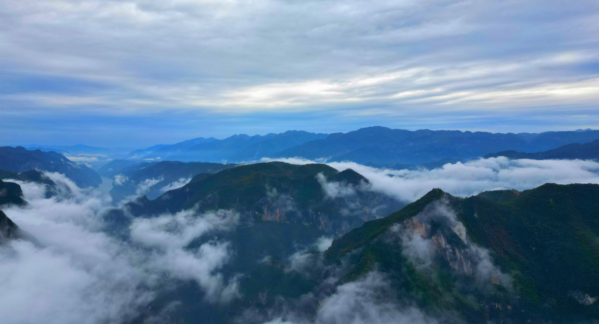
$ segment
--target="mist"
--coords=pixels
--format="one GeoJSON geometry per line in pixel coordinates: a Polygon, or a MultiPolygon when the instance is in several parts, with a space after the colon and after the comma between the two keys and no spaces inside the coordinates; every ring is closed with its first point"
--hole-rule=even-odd
{"type": "MultiPolygon", "coordinates": [[[[412,202],[423,196],[432,189],[439,188],[455,196],[466,197],[490,190],[509,189],[522,190],[531,189],[547,183],[565,184],[582,183],[599,183],[599,163],[591,160],[513,160],[504,157],[480,159],[464,163],[447,164],[440,168],[429,170],[423,168],[416,170],[396,170],[370,167],[352,162],[323,162],[339,171],[351,169],[364,176],[370,183],[370,189],[393,197],[403,202],[412,202]]],[[[319,162],[296,158],[291,159],[263,159],[263,161],[280,161],[295,164],[306,164],[319,162]]],[[[351,187],[342,190],[328,183],[324,190],[330,194],[351,194],[351,187]]]]}
{"type": "Polygon", "coordinates": [[[38,183],[15,181],[21,185],[27,205],[22,207],[10,206],[3,212],[34,240],[11,240],[0,246],[0,317],[3,323],[121,323],[135,319],[156,297],[164,287],[186,282],[195,282],[209,303],[226,303],[239,296],[237,280],[226,281],[218,271],[233,258],[227,241],[210,240],[198,246],[190,247],[193,241],[217,231],[227,231],[236,227],[238,216],[235,212],[220,210],[203,214],[190,210],[172,215],[167,214],[151,219],[140,218],[133,221],[129,227],[130,239],[119,238],[106,231],[107,225],[103,216],[112,208],[110,196],[99,190],[80,189],[71,181],[60,174],[44,173],[57,184],[57,196],[45,198],[46,186],[38,183]]]}

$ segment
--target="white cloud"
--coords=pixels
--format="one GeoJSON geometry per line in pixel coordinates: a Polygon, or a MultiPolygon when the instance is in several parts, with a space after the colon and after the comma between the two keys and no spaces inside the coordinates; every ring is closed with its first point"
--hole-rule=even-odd
{"type": "Polygon", "coordinates": [[[89,157],[90,156],[65,156],[65,157],[74,162],[79,162],[77,163],[84,162],[95,162],[99,161],[97,157],[93,156],[89,157]]]}
{"type": "Polygon", "coordinates": [[[385,293],[389,293],[389,284],[378,272],[371,272],[366,277],[361,280],[345,284],[338,287],[336,293],[324,300],[318,312],[315,323],[320,324],[343,324],[347,323],[356,324],[422,324],[427,323],[432,324],[438,321],[426,315],[417,309],[412,307],[400,307],[392,303],[389,298],[385,298],[385,293]]]}
{"type": "Polygon", "coordinates": [[[341,183],[337,182],[328,182],[325,176],[320,172],[316,177],[318,181],[321,185],[327,197],[332,199],[352,196],[356,195],[356,189],[351,185],[341,183]]]}
{"type": "Polygon", "coordinates": [[[318,251],[323,252],[327,250],[332,244],[334,238],[324,237],[325,236],[321,237],[316,241],[315,246],[317,247],[318,251]]]}
{"type": "Polygon", "coordinates": [[[300,273],[305,273],[308,268],[316,264],[316,260],[317,256],[309,252],[303,251],[299,251],[289,256],[289,263],[285,270],[287,273],[292,271],[300,273]]]}
{"type": "MultiPolygon", "coordinates": [[[[7,242],[0,250],[0,317],[4,323],[92,323],[125,321],[136,315],[137,310],[152,299],[153,293],[145,288],[153,285],[154,279],[139,262],[140,255],[134,250],[107,235],[101,231],[102,225],[100,215],[108,205],[110,199],[75,190],[71,195],[46,199],[38,193],[44,190],[43,186],[33,190],[34,184],[23,185],[24,194],[28,201],[28,206],[7,208],[5,212],[19,227],[35,238],[39,246],[26,241],[16,240],[7,242]]],[[[60,182],[59,175],[48,174],[56,183],[60,182]]]]}
{"type": "Polygon", "coordinates": [[[69,92],[46,93],[22,88],[0,98],[5,103],[13,103],[17,112],[23,105],[68,109],[87,109],[110,114],[122,114],[151,110],[189,109],[216,112],[251,112],[273,110],[327,110],[334,107],[349,115],[357,105],[362,113],[389,115],[406,113],[428,115],[430,111],[453,110],[484,111],[490,109],[553,109],[563,112],[571,108],[592,109],[597,99],[597,75],[593,69],[580,69],[583,65],[596,63],[597,6],[591,1],[567,3],[558,0],[513,2],[485,0],[472,2],[431,0],[421,1],[257,1],[181,1],[129,0],[120,2],[93,0],[6,0],[0,10],[0,29],[4,31],[0,42],[4,64],[0,68],[24,79],[39,77],[80,81],[81,87],[70,85],[69,92]],[[505,33],[519,35],[505,39],[505,33]],[[538,17],[539,7],[546,14],[538,17]]]}
{"type": "Polygon", "coordinates": [[[230,230],[234,228],[239,217],[237,213],[226,211],[211,212],[199,215],[193,210],[186,210],[173,215],[168,215],[145,219],[136,218],[130,227],[132,240],[144,246],[155,249],[151,262],[153,267],[164,270],[173,277],[184,280],[195,280],[206,292],[206,298],[213,302],[227,302],[239,296],[237,280],[233,279],[226,286],[223,279],[216,271],[228,262],[232,258],[228,242],[207,242],[194,249],[188,249],[189,244],[194,240],[200,238],[209,232],[217,230],[230,230]]]}
{"type": "Polygon", "coordinates": [[[178,180],[171,183],[166,186],[164,186],[161,190],[162,193],[172,190],[180,188],[184,186],[190,182],[192,178],[191,177],[185,178],[184,179],[183,177],[178,180]]]}
{"type": "MultiPolygon", "coordinates": [[[[131,320],[152,301],[167,279],[196,280],[209,301],[226,302],[238,296],[238,282],[235,277],[226,282],[218,270],[233,257],[227,241],[209,241],[196,248],[188,248],[189,243],[214,231],[233,229],[237,221],[237,215],[224,210],[197,216],[191,211],[149,219],[136,219],[131,226],[131,242],[126,243],[105,233],[104,213],[111,207],[109,195],[96,190],[79,189],[61,174],[45,173],[60,187],[69,188],[69,191],[59,189],[57,197],[46,199],[44,195],[45,186],[34,183],[20,183],[28,203],[25,207],[11,207],[3,210],[19,227],[35,239],[36,243],[20,240],[9,241],[0,247],[0,318],[6,324],[33,323],[91,323],[121,323],[131,320]]],[[[168,280],[169,286],[177,282],[168,280]]]]}
{"type": "Polygon", "coordinates": [[[147,179],[137,184],[136,193],[137,197],[138,196],[148,193],[153,186],[154,186],[165,179],[161,177],[157,179],[155,178],[147,179]]]}
{"type": "Polygon", "coordinates": [[[120,174],[116,175],[115,174],[114,180],[114,184],[119,186],[123,186],[125,183],[129,181],[128,177],[124,175],[120,174]]]}
{"type": "Polygon", "coordinates": [[[421,268],[430,268],[438,259],[444,259],[457,274],[464,275],[473,278],[472,283],[482,290],[492,286],[493,282],[511,290],[511,278],[495,266],[488,250],[473,243],[468,236],[465,228],[444,198],[429,205],[421,212],[413,218],[394,225],[389,229],[391,234],[400,238],[402,254],[412,261],[415,265],[421,268]],[[466,247],[452,246],[449,242],[447,233],[455,233],[464,243],[466,247]],[[432,221],[436,221],[442,225],[434,234],[432,231],[432,221]]]}
{"type": "MultiPolygon", "coordinates": [[[[599,183],[599,163],[591,160],[511,160],[504,157],[497,158],[481,159],[463,163],[447,164],[440,168],[432,170],[421,169],[417,170],[398,170],[380,169],[366,166],[351,162],[332,162],[326,164],[340,171],[351,169],[359,173],[369,180],[372,190],[384,193],[405,202],[413,202],[434,188],[439,188],[453,195],[462,196],[470,196],[485,191],[500,189],[513,189],[520,190],[531,189],[547,183],[567,184],[576,183],[599,183]]],[[[305,159],[294,158],[290,159],[274,159],[274,160],[297,164],[316,163],[305,159]]],[[[262,159],[266,161],[272,161],[272,159],[262,159]]]]}

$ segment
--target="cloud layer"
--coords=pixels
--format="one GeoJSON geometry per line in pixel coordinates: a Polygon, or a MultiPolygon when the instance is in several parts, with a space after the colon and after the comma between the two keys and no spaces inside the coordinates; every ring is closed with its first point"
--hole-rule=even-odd
{"type": "MultiPolygon", "coordinates": [[[[566,3],[558,0],[497,1],[493,0],[314,1],[246,0],[213,1],[151,0],[105,1],[97,0],[5,0],[0,11],[0,68],[6,86],[0,96],[1,114],[11,127],[27,125],[35,120],[31,110],[48,119],[53,113],[68,114],[71,126],[81,135],[111,126],[111,132],[118,128],[121,143],[134,136],[130,128],[146,127],[146,135],[156,137],[156,126],[168,128],[160,138],[187,127],[197,130],[197,120],[219,120],[219,127],[210,127],[216,137],[238,132],[264,132],[264,121],[274,131],[283,121],[288,129],[306,125],[306,119],[320,123],[351,123],[365,126],[365,122],[408,127],[466,124],[471,128],[499,127],[468,122],[503,118],[516,128],[526,119],[558,125],[571,122],[559,118],[566,113],[573,124],[595,126],[599,124],[596,112],[599,85],[597,40],[599,8],[596,1],[586,0],[566,3]],[[94,125],[81,116],[155,116],[141,123],[93,117],[94,125]],[[306,113],[293,119],[276,117],[297,112],[306,113]],[[241,122],[232,116],[253,116],[241,122]]],[[[328,126],[326,131],[347,130],[328,126]]]]}
{"type": "Polygon", "coordinates": [[[110,197],[101,191],[80,189],[62,175],[46,173],[61,189],[54,198],[45,198],[45,185],[20,182],[28,204],[24,207],[11,207],[3,210],[19,227],[33,237],[36,241],[12,240],[0,246],[0,317],[4,323],[117,323],[129,321],[139,315],[138,311],[149,304],[165,284],[171,286],[180,282],[196,282],[208,302],[221,303],[227,302],[238,296],[237,280],[225,280],[218,270],[233,257],[226,241],[209,240],[202,244],[192,243],[216,231],[228,231],[236,226],[238,215],[227,211],[197,214],[193,209],[173,215],[167,214],[151,219],[135,219],[130,226],[130,241],[107,234],[103,216],[111,207],[110,197]]]}
{"type": "MultiPolygon", "coordinates": [[[[332,162],[327,164],[340,171],[352,169],[368,179],[372,190],[381,192],[396,198],[404,202],[413,202],[434,188],[439,188],[453,195],[462,196],[470,196],[485,191],[503,189],[513,189],[520,190],[531,189],[547,183],[567,184],[576,183],[592,183],[599,184],[599,163],[594,161],[572,160],[513,160],[503,157],[482,159],[464,163],[447,164],[440,168],[432,170],[423,169],[415,170],[396,170],[380,169],[366,166],[351,162],[332,162]]],[[[280,161],[297,164],[316,163],[303,159],[276,159],[280,161]]]]}

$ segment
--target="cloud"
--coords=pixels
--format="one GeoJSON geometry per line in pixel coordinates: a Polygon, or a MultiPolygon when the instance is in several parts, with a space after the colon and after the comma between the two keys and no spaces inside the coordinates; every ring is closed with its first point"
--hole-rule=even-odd
{"type": "Polygon", "coordinates": [[[360,280],[342,285],[337,288],[337,292],[323,301],[322,306],[318,311],[315,323],[320,324],[339,324],[343,323],[362,324],[385,324],[398,323],[431,324],[439,322],[413,307],[401,307],[391,302],[389,284],[379,272],[371,272],[364,278],[360,280]]]}
{"type": "Polygon", "coordinates": [[[114,115],[145,114],[149,111],[197,110],[213,114],[304,111],[332,112],[327,121],[376,115],[385,121],[411,115],[426,120],[432,111],[444,111],[468,118],[475,115],[490,119],[489,115],[504,115],[508,111],[541,110],[554,116],[573,110],[591,113],[597,98],[597,6],[592,2],[565,3],[559,0],[512,2],[485,0],[473,2],[432,0],[420,1],[301,1],[226,1],[218,4],[211,1],[180,1],[130,0],[121,2],[60,0],[8,0],[0,10],[3,49],[0,70],[11,77],[11,91],[0,98],[0,102],[13,114],[23,109],[46,108],[114,115]],[[32,81],[51,79],[55,84],[53,91],[31,86],[32,81]],[[522,30],[527,33],[508,38],[504,37],[522,30]],[[67,17],[57,23],[55,17],[67,17]]]}
{"type": "MultiPolygon", "coordinates": [[[[503,157],[480,159],[464,163],[447,164],[440,168],[432,170],[421,169],[417,170],[398,170],[380,169],[366,166],[351,162],[332,162],[326,164],[340,171],[351,169],[359,173],[369,180],[372,190],[386,194],[404,202],[410,202],[415,201],[434,188],[439,188],[451,194],[464,197],[474,195],[484,191],[503,189],[513,189],[520,190],[531,189],[547,183],[569,184],[574,183],[599,183],[599,163],[591,160],[513,160],[503,157]]],[[[316,163],[305,159],[277,159],[275,160],[296,164],[316,163]]],[[[263,159],[268,162],[272,159],[263,159]]]]}
{"type": "Polygon", "coordinates": [[[318,251],[323,252],[327,250],[332,244],[334,238],[324,237],[325,236],[321,237],[316,241],[315,246],[317,247],[318,251]]]}
{"type": "Polygon", "coordinates": [[[119,186],[123,186],[125,183],[129,181],[128,177],[124,175],[120,174],[116,175],[115,174],[114,180],[114,184],[119,186]]]}
{"type": "Polygon", "coordinates": [[[317,297],[313,295],[303,296],[309,300],[318,303],[319,307],[315,311],[314,315],[303,314],[295,307],[283,316],[277,317],[263,323],[265,324],[339,324],[343,323],[360,324],[389,324],[394,323],[434,324],[439,323],[436,319],[424,313],[414,306],[395,303],[396,294],[391,287],[390,283],[380,272],[372,271],[361,279],[335,287],[332,293],[317,297]]]}
{"type": "MultiPolygon", "coordinates": [[[[154,278],[141,263],[141,255],[126,245],[101,231],[102,225],[100,215],[108,205],[109,199],[74,190],[71,196],[46,199],[38,193],[44,191],[43,187],[32,190],[33,184],[28,184],[22,188],[29,204],[23,208],[10,207],[4,211],[19,227],[35,238],[39,245],[26,241],[17,240],[9,241],[0,248],[0,316],[5,323],[86,323],[119,322],[134,318],[139,309],[153,299],[153,292],[147,288],[154,284],[154,278]]],[[[48,174],[55,182],[59,182],[57,175],[48,174]]]]}
{"type": "Polygon", "coordinates": [[[97,157],[93,156],[89,157],[90,156],[64,156],[68,159],[74,162],[97,162],[99,161],[97,157]]]}
{"type": "Polygon", "coordinates": [[[212,302],[227,302],[239,296],[237,280],[231,280],[226,286],[221,275],[215,272],[228,262],[232,257],[229,247],[229,243],[212,241],[203,244],[196,248],[189,248],[190,243],[210,232],[232,230],[235,226],[240,216],[236,213],[222,210],[198,215],[194,209],[182,211],[174,215],[167,215],[146,219],[135,219],[130,227],[132,240],[144,246],[154,249],[151,260],[152,266],[166,271],[172,277],[184,280],[195,280],[206,292],[206,298],[212,302]]]}
{"type": "Polygon", "coordinates": [[[148,193],[153,186],[154,186],[165,179],[161,177],[157,179],[155,178],[147,179],[138,183],[137,186],[136,191],[136,195],[139,196],[148,193]]]}
{"type": "Polygon", "coordinates": [[[163,193],[172,190],[180,188],[184,186],[191,181],[192,177],[187,178],[183,178],[183,177],[178,180],[171,183],[166,186],[165,186],[159,190],[163,193]]]}
{"type": "Polygon", "coordinates": [[[413,218],[394,225],[390,228],[390,234],[400,237],[402,254],[410,260],[418,267],[432,269],[431,265],[440,260],[444,260],[458,274],[473,278],[470,283],[484,290],[495,284],[499,284],[506,288],[511,289],[511,278],[495,266],[488,250],[479,246],[470,240],[464,227],[446,200],[441,200],[428,205],[425,209],[413,218]],[[451,245],[449,235],[457,235],[463,242],[464,246],[451,245]]]}
{"type": "Polygon", "coordinates": [[[327,198],[333,199],[343,197],[355,196],[356,192],[355,188],[351,185],[341,183],[337,182],[328,182],[325,176],[321,172],[316,177],[318,181],[321,185],[325,193],[327,198]]]}
{"type": "MultiPolygon", "coordinates": [[[[300,249],[288,258],[288,264],[285,270],[287,272],[297,272],[305,275],[309,275],[311,271],[318,271],[323,266],[322,261],[322,252],[326,251],[332,244],[333,238],[322,236],[316,240],[312,246],[300,249]]],[[[270,258],[266,258],[260,262],[266,263],[270,262],[270,258]]]]}
{"type": "Polygon", "coordinates": [[[289,256],[289,264],[284,271],[289,272],[293,271],[300,273],[304,273],[316,263],[317,256],[309,252],[303,251],[299,251],[289,256]]]}
{"type": "Polygon", "coordinates": [[[193,242],[213,232],[231,230],[237,222],[237,215],[227,211],[219,211],[198,215],[191,211],[149,219],[134,219],[129,229],[131,234],[129,243],[107,233],[103,215],[111,208],[111,199],[107,194],[97,190],[80,189],[62,175],[54,173],[44,173],[57,184],[70,190],[59,190],[56,197],[45,198],[45,185],[20,182],[28,204],[23,207],[9,207],[3,211],[23,230],[37,241],[11,240],[0,247],[0,317],[4,323],[122,323],[135,319],[166,285],[172,286],[182,281],[194,280],[205,294],[207,301],[222,303],[239,297],[238,281],[235,277],[227,280],[217,271],[233,257],[228,241],[209,240],[196,247],[193,242]]]}

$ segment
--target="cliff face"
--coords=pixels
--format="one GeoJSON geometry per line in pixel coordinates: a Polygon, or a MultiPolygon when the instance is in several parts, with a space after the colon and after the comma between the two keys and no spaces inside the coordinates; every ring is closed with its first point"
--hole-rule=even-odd
{"type": "Polygon", "coordinates": [[[9,218],[3,213],[5,212],[0,211],[0,242],[11,239],[19,238],[20,237],[19,230],[18,226],[9,218]]]}
{"type": "Polygon", "coordinates": [[[0,206],[5,205],[24,205],[25,203],[22,197],[22,192],[21,188],[18,184],[10,182],[4,182],[0,179],[0,206]]]}

